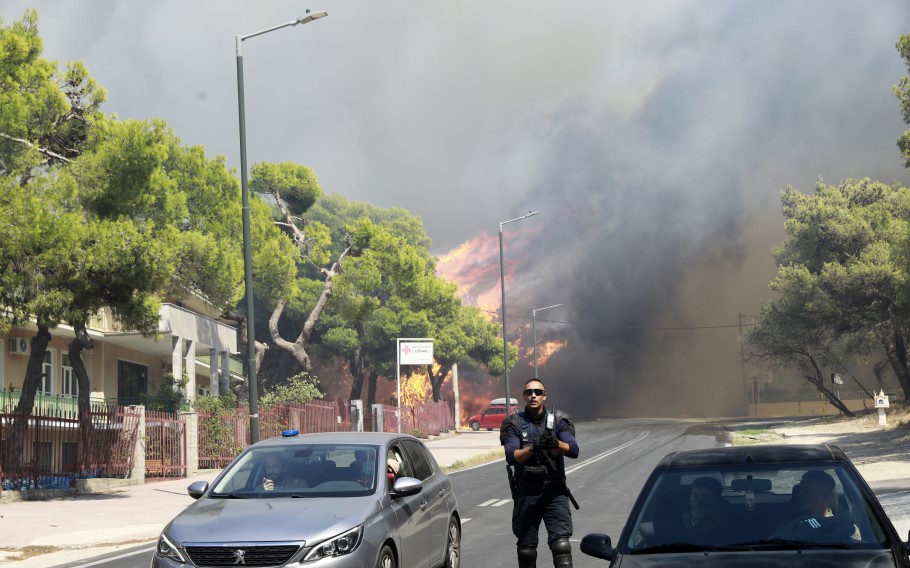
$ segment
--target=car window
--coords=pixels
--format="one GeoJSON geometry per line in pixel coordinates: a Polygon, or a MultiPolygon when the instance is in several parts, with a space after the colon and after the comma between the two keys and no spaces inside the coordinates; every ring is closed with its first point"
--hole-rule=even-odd
{"type": "Polygon", "coordinates": [[[485,411],[484,415],[490,415],[503,414],[505,413],[504,409],[490,408],[485,411]]]}
{"type": "Polygon", "coordinates": [[[433,468],[429,461],[426,449],[421,443],[414,440],[405,440],[400,443],[406,452],[413,465],[414,477],[421,480],[427,480],[433,473],[433,468]]]}
{"type": "Polygon", "coordinates": [[[737,464],[720,467],[659,470],[648,483],[624,533],[623,542],[632,552],[653,550],[669,543],[684,543],[713,546],[733,546],[747,543],[775,541],[779,547],[781,542],[799,541],[852,548],[889,547],[881,521],[863,495],[853,473],[842,465],[790,465],[771,468],[757,465],[737,464]]]}
{"type": "Polygon", "coordinates": [[[389,453],[391,458],[399,462],[399,470],[395,477],[396,480],[402,477],[415,477],[414,468],[411,460],[399,444],[401,443],[397,443],[390,447],[389,453]]]}

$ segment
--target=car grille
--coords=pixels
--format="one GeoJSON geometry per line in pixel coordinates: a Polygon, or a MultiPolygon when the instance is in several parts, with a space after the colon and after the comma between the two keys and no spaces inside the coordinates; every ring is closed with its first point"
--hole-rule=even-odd
{"type": "Polygon", "coordinates": [[[300,547],[296,545],[272,546],[257,546],[187,546],[186,551],[190,558],[196,566],[204,567],[213,566],[281,566],[288,562],[297,552],[300,547]]]}

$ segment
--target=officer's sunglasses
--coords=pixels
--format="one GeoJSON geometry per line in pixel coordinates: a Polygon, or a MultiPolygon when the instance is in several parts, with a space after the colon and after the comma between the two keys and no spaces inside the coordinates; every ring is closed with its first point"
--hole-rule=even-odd
{"type": "Polygon", "coordinates": [[[529,397],[533,395],[540,396],[546,395],[545,394],[545,390],[541,389],[527,389],[523,391],[524,396],[529,397]]]}

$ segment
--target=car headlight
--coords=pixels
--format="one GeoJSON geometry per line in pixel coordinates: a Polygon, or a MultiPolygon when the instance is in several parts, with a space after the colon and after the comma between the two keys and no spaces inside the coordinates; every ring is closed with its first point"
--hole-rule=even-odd
{"type": "Polygon", "coordinates": [[[351,553],[357,548],[361,541],[362,537],[362,526],[357,527],[338,536],[329,539],[315,546],[304,558],[305,563],[315,562],[324,558],[341,556],[351,553]]]}
{"type": "Polygon", "coordinates": [[[176,546],[175,546],[162,534],[159,539],[156,549],[156,554],[160,557],[167,558],[182,564],[186,562],[176,546]]]}

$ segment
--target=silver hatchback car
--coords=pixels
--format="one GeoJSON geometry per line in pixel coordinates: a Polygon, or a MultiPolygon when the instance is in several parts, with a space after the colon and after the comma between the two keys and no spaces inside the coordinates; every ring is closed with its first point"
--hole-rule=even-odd
{"type": "Polygon", "coordinates": [[[162,531],[151,566],[155,568],[230,566],[341,568],[419,568],[431,567],[459,568],[460,562],[461,526],[457,503],[450,481],[423,443],[413,436],[388,433],[331,433],[300,435],[291,430],[279,437],[256,443],[239,455],[211,484],[196,481],[187,490],[196,501],[174,518],[162,531]]]}

